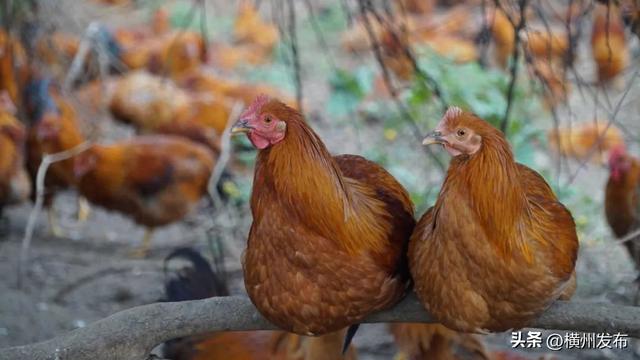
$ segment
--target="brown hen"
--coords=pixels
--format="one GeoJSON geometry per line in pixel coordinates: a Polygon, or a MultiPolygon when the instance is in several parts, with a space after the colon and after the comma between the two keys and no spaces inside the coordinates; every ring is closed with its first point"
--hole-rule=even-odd
{"type": "Polygon", "coordinates": [[[108,210],[119,212],[130,217],[138,224],[147,227],[142,246],[133,253],[137,256],[144,256],[149,249],[152,229],[175,222],[185,217],[206,193],[208,180],[215,163],[214,155],[205,147],[180,137],[159,135],[137,137],[109,145],[95,145],[75,158],[73,168],[78,190],[83,195],[91,202],[108,210]]]}
{"type": "Polygon", "coordinates": [[[450,107],[436,129],[425,140],[424,144],[440,144],[453,156],[445,181],[435,205],[420,219],[412,236],[409,251],[410,266],[418,296],[428,311],[440,322],[451,329],[468,332],[503,331],[524,326],[560,297],[569,298],[575,289],[575,265],[578,248],[578,241],[574,222],[570,212],[560,203],[549,186],[541,176],[531,169],[515,162],[513,153],[503,134],[485,121],[456,107],[450,107]]]}
{"type": "Polygon", "coordinates": [[[276,100],[260,96],[241,116],[232,131],[244,132],[259,151],[255,171],[251,203],[253,219],[244,260],[245,287],[253,303],[264,316],[282,329],[305,335],[319,335],[337,331],[360,321],[368,314],[392,306],[406,293],[408,278],[405,260],[406,243],[414,225],[413,206],[405,189],[382,167],[359,156],[347,155],[333,157],[299,112],[276,100]]]}

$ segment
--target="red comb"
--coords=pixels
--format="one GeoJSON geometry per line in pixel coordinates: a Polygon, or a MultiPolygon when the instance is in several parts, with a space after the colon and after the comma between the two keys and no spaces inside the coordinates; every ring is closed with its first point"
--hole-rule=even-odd
{"type": "Polygon", "coordinates": [[[261,108],[271,100],[267,95],[263,94],[261,94],[244,110],[240,117],[240,118],[244,118],[253,116],[259,112],[261,108]]]}

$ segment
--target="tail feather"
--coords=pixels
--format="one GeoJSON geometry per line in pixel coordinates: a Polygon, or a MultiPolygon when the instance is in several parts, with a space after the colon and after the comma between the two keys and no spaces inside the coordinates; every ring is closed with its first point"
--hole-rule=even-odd
{"type": "Polygon", "coordinates": [[[44,114],[50,111],[58,112],[57,106],[50,92],[50,87],[53,81],[49,78],[44,78],[40,79],[35,79],[29,82],[25,88],[23,97],[27,114],[32,121],[32,122],[36,122],[43,117],[44,114]]]}
{"type": "Polygon", "coordinates": [[[165,293],[166,301],[184,301],[201,299],[218,296],[229,296],[229,291],[226,279],[224,274],[215,273],[208,261],[199,253],[191,248],[183,247],[175,250],[167,256],[164,263],[165,283],[165,293]],[[189,265],[173,270],[169,270],[173,262],[180,259],[187,261],[189,265]]]}
{"type": "MultiPolygon", "coordinates": [[[[198,252],[191,248],[183,247],[176,249],[164,259],[165,287],[165,298],[161,301],[183,301],[196,300],[219,296],[228,296],[229,294],[224,268],[214,271],[208,261],[198,252]]],[[[192,359],[195,347],[202,338],[198,337],[188,337],[170,340],[164,343],[163,354],[165,358],[177,360],[192,359]]]]}
{"type": "Polygon", "coordinates": [[[348,350],[355,335],[360,325],[361,324],[354,324],[349,327],[346,334],[342,351],[342,354],[345,355],[348,350]]]}

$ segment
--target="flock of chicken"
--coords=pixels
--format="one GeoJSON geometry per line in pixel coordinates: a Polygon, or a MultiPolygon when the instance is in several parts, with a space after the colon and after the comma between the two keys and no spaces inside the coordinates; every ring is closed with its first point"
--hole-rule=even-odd
{"type": "MultiPolygon", "coordinates": [[[[51,228],[54,235],[60,236],[61,232],[51,205],[56,192],[65,188],[75,188],[80,195],[79,218],[86,218],[88,209],[85,199],[92,203],[128,216],[148,229],[137,255],[144,255],[148,249],[152,229],[182,219],[206,193],[208,181],[220,152],[220,137],[225,128],[235,104],[247,104],[259,94],[266,93],[281,97],[276,90],[264,85],[242,83],[214,75],[204,65],[218,62],[218,56],[229,56],[230,50],[251,52],[257,61],[266,61],[278,39],[277,28],[261,20],[254,8],[246,2],[239,9],[234,32],[236,43],[224,49],[207,49],[200,33],[170,29],[166,9],[157,10],[150,24],[133,28],[110,29],[100,26],[97,48],[106,49],[111,62],[132,69],[121,75],[91,81],[74,89],[71,95],[63,92],[58,81],[60,69],[65,69],[78,53],[81,44],[79,38],[63,32],[42,35],[32,42],[25,42],[3,30],[0,34],[0,62],[2,69],[0,76],[2,127],[2,147],[11,149],[0,153],[2,182],[0,188],[0,206],[19,202],[35,194],[36,176],[45,155],[67,151],[72,153],[67,158],[50,165],[45,180],[44,206],[48,209],[51,228]],[[115,119],[133,125],[141,135],[106,145],[95,143],[93,138],[85,136],[89,123],[84,119],[97,118],[105,105],[115,119]],[[24,171],[25,162],[30,178],[24,171]]],[[[84,65],[89,70],[98,53],[89,53],[84,65]]],[[[227,58],[224,65],[232,66],[227,58]]]]}
{"type": "MultiPolygon", "coordinates": [[[[440,358],[519,358],[512,354],[488,352],[475,334],[524,327],[557,299],[569,299],[575,290],[578,241],[573,218],[538,172],[517,163],[504,134],[483,120],[456,107],[449,108],[423,145],[439,145],[453,157],[436,203],[416,222],[413,205],[405,189],[383,167],[356,155],[333,156],[300,113],[271,88],[230,81],[203,70],[203,64],[232,66],[241,60],[256,64],[268,58],[279,36],[275,27],[262,21],[253,7],[242,1],[234,32],[237,44],[208,46],[197,32],[170,30],[165,10],[159,9],[149,27],[130,29],[100,29],[103,50],[133,71],[79,86],[73,93],[91,110],[105,104],[115,118],[133,125],[142,135],[105,145],[87,139],[78,110],[56,83],[55,69],[78,53],[80,42],[69,34],[55,33],[28,45],[4,30],[0,35],[0,209],[34,195],[37,174],[47,154],[67,152],[67,157],[51,165],[45,179],[45,205],[50,209],[56,190],[72,187],[89,202],[130,216],[135,222],[150,229],[179,220],[206,194],[208,180],[220,153],[220,139],[236,101],[246,107],[230,130],[234,134],[245,134],[258,152],[251,198],[252,223],[243,264],[246,291],[259,312],[284,331],[226,332],[168,342],[165,347],[166,356],[173,359],[355,359],[353,347],[343,354],[343,338],[349,343],[358,325],[368,314],[391,307],[413,289],[428,311],[442,324],[396,324],[390,328],[405,359],[440,358]],[[52,73],[45,73],[34,58],[47,64],[52,73]]],[[[616,235],[623,238],[640,224],[640,161],[631,157],[615,136],[608,146],[611,175],[607,186],[606,215],[616,235]]],[[[618,8],[596,4],[592,45],[600,82],[610,81],[629,63],[618,8]]],[[[462,25],[444,41],[428,26],[412,20],[399,37],[375,27],[382,40],[385,61],[399,80],[413,77],[413,66],[400,47],[404,41],[424,41],[438,52],[464,36],[462,25]]],[[[174,301],[228,295],[227,289],[210,285],[219,281],[204,259],[186,248],[169,256],[188,258],[194,265],[167,284],[167,300],[174,301]]],[[[533,68],[555,67],[570,48],[562,36],[548,32],[529,36],[524,47],[542,61],[533,68]]],[[[491,16],[498,63],[504,65],[513,52],[517,15],[496,9],[491,16]]],[[[352,51],[368,44],[360,38],[363,24],[357,22],[342,42],[352,51]]],[[[404,0],[401,5],[420,16],[433,10],[426,2],[404,0]]],[[[475,60],[474,47],[458,46],[459,61],[475,60]]],[[[638,263],[640,248],[630,240],[626,244],[638,263]]],[[[560,84],[566,94],[565,78],[553,78],[545,85],[560,84]]],[[[49,216],[53,232],[58,233],[54,216],[49,216]]],[[[140,253],[148,249],[149,231],[140,253]]],[[[597,138],[609,128],[596,128],[597,138]]]]}

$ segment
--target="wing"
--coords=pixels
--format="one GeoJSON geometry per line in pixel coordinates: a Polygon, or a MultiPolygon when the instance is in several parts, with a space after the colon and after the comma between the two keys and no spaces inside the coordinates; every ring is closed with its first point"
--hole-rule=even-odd
{"type": "Polygon", "coordinates": [[[385,203],[387,212],[392,216],[392,226],[390,239],[391,251],[384,255],[385,259],[380,259],[383,264],[389,263],[391,269],[390,273],[398,273],[404,278],[409,276],[406,255],[408,247],[408,241],[415,225],[413,205],[407,192],[397,180],[382,167],[360,156],[352,155],[340,155],[334,157],[343,175],[356,180],[369,186],[375,190],[378,199],[385,203]],[[390,262],[389,259],[399,259],[390,262]]]}
{"type": "Polygon", "coordinates": [[[550,260],[550,270],[560,278],[569,280],[574,270],[578,249],[578,240],[572,215],[564,205],[560,203],[550,187],[541,175],[524,165],[518,164],[519,176],[523,184],[532,213],[531,214],[532,224],[528,228],[530,237],[541,243],[547,243],[552,246],[540,246],[541,251],[546,252],[541,258],[550,260]]]}
{"type": "Polygon", "coordinates": [[[135,161],[127,173],[126,178],[126,183],[137,193],[145,197],[150,197],[160,192],[169,186],[173,181],[175,169],[174,165],[169,157],[164,157],[148,148],[137,149],[135,156],[135,161]]]}

